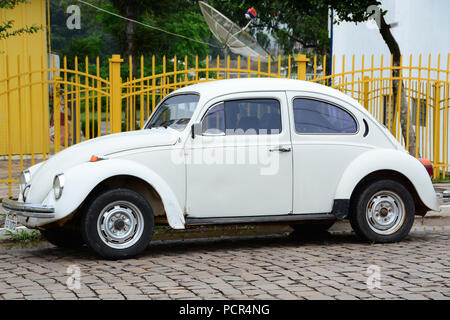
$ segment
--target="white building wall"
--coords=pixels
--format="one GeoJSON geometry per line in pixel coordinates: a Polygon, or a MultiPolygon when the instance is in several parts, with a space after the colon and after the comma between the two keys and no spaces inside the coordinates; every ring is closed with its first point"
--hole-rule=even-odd
{"type": "MultiPolygon", "coordinates": [[[[440,67],[447,70],[447,62],[450,51],[450,0],[381,0],[383,10],[389,10],[385,18],[387,23],[398,22],[398,26],[391,30],[399,45],[404,58],[404,65],[409,65],[409,55],[413,54],[413,65],[417,65],[419,60],[419,54],[422,54],[422,66],[428,66],[428,55],[431,54],[431,66],[438,67],[438,54],[441,54],[440,61],[440,67]]],[[[365,67],[370,63],[370,56],[374,54],[374,65],[379,67],[381,55],[384,55],[384,65],[390,62],[390,53],[374,21],[355,24],[344,22],[334,26],[333,43],[333,53],[336,57],[335,66],[336,73],[342,71],[342,55],[346,55],[345,69],[351,68],[352,62],[352,55],[355,55],[355,68],[359,69],[361,65],[361,56],[365,54],[365,67]]]]}

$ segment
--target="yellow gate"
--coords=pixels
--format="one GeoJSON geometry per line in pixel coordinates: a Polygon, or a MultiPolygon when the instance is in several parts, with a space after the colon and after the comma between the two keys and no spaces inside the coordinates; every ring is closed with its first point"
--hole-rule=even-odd
{"type": "Polygon", "coordinates": [[[101,76],[102,66],[98,58],[75,59],[69,68],[67,59],[63,57],[59,68],[49,68],[43,56],[38,64],[35,57],[7,57],[6,72],[0,73],[0,161],[0,183],[6,184],[10,195],[21,170],[73,144],[102,135],[123,131],[139,129],[163,97],[176,89],[196,83],[221,79],[248,77],[267,77],[290,78],[312,81],[333,87],[355,98],[407,148],[411,142],[402,138],[400,119],[400,91],[396,97],[392,89],[394,81],[398,81],[406,93],[407,109],[407,131],[411,124],[414,129],[416,144],[415,156],[432,159],[435,177],[446,176],[449,165],[448,157],[449,79],[450,53],[445,68],[431,66],[431,55],[425,63],[420,55],[418,64],[412,65],[412,56],[408,57],[409,61],[399,67],[393,66],[392,60],[370,57],[367,61],[363,55],[358,61],[359,68],[355,68],[355,56],[351,57],[351,67],[346,66],[344,56],[338,73],[334,68],[328,76],[326,57],[308,59],[306,55],[275,57],[264,63],[259,59],[238,59],[233,60],[208,57],[202,60],[197,57],[152,58],[146,62],[142,56],[139,61],[133,61],[130,56],[125,63],[118,54],[109,59],[108,74],[101,76]],[[137,64],[138,76],[132,74],[133,64],[137,64]],[[400,76],[392,77],[395,69],[400,70],[400,76]]]}

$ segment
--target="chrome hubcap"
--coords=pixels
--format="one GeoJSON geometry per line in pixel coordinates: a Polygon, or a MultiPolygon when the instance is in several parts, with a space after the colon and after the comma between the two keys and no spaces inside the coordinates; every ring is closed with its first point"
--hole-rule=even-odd
{"type": "Polygon", "coordinates": [[[142,213],[133,203],[126,201],[116,201],[106,206],[100,213],[97,224],[97,231],[102,241],[110,247],[118,249],[128,248],[137,242],[143,233],[144,221],[142,213]]]}
{"type": "Polygon", "coordinates": [[[373,195],[369,201],[366,210],[366,217],[370,227],[376,233],[383,235],[389,235],[394,233],[402,226],[405,216],[405,207],[401,198],[395,193],[391,191],[381,191],[373,195]]]}

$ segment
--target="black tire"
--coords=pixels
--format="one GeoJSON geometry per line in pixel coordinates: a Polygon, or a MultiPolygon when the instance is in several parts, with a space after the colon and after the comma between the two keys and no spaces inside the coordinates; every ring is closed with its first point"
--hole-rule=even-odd
{"type": "Polygon", "coordinates": [[[415,207],[413,198],[409,191],[401,183],[388,179],[374,181],[364,185],[355,196],[351,203],[350,213],[349,217],[350,223],[357,236],[367,241],[377,243],[382,243],[397,242],[403,240],[409,233],[414,222],[415,211],[415,207]],[[396,214],[392,214],[392,219],[389,215],[391,211],[400,213],[400,209],[395,208],[402,208],[404,215],[399,214],[395,219],[396,214]],[[386,219],[384,226],[377,223],[377,219],[386,219]],[[393,224],[388,224],[391,219],[393,224]],[[382,228],[388,228],[383,231],[382,228]]]}
{"type": "Polygon", "coordinates": [[[319,236],[328,235],[328,229],[336,222],[334,221],[328,221],[324,222],[319,222],[307,224],[294,224],[289,226],[294,230],[294,235],[300,237],[314,237],[319,236]]]}
{"type": "Polygon", "coordinates": [[[144,251],[147,247],[152,238],[154,227],[154,218],[153,211],[148,201],[140,194],[132,190],[120,188],[106,191],[94,198],[87,206],[81,219],[81,233],[84,240],[89,247],[96,253],[104,258],[113,260],[130,258],[144,251]],[[125,236],[119,242],[115,237],[119,235],[121,231],[125,232],[125,236]],[[127,239],[127,232],[131,233],[127,239]],[[130,222],[129,226],[125,221],[130,222]]]}
{"type": "Polygon", "coordinates": [[[47,241],[56,246],[64,248],[69,248],[73,249],[82,247],[84,245],[84,241],[81,235],[80,231],[72,226],[68,227],[55,227],[51,229],[47,230],[40,230],[40,232],[47,241]]]}

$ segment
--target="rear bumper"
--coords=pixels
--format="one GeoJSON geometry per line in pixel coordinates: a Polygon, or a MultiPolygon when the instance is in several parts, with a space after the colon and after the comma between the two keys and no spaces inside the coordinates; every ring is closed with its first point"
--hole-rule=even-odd
{"type": "Polygon", "coordinates": [[[436,193],[437,198],[445,202],[450,202],[450,191],[448,190],[442,192],[436,193]]]}
{"type": "Polygon", "coordinates": [[[18,216],[35,218],[40,219],[50,219],[55,217],[55,209],[50,206],[40,204],[36,204],[21,202],[11,198],[4,198],[1,204],[3,209],[9,214],[13,214],[18,216]]]}

